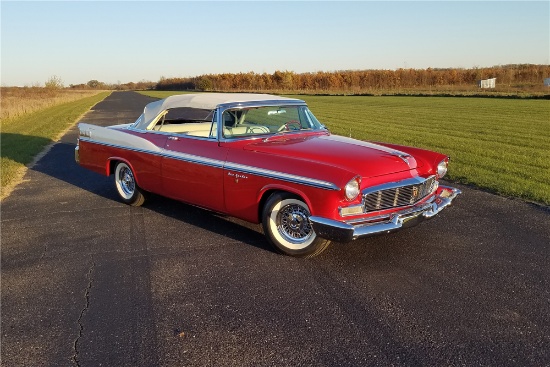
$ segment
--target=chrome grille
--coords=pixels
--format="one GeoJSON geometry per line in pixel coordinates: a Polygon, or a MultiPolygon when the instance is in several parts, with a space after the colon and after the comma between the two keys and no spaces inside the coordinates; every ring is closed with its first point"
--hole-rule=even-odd
{"type": "Polygon", "coordinates": [[[393,185],[386,185],[382,188],[378,190],[371,190],[363,195],[364,210],[365,212],[388,209],[411,205],[421,200],[433,192],[437,183],[435,176],[424,179],[417,180],[419,183],[410,184],[406,181],[401,183],[396,183],[393,185]]]}

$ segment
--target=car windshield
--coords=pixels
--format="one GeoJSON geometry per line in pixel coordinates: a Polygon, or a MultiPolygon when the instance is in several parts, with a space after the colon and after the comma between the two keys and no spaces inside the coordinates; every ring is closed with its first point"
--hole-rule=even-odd
{"type": "Polygon", "coordinates": [[[257,135],[261,135],[280,134],[304,130],[321,130],[325,127],[320,123],[306,106],[276,106],[274,107],[264,107],[250,108],[230,109],[223,112],[222,119],[224,128],[223,135],[226,138],[234,138],[257,135]]]}

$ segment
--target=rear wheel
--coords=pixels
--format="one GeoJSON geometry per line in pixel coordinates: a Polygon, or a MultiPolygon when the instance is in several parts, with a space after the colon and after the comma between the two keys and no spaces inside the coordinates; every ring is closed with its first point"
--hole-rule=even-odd
{"type": "Polygon", "coordinates": [[[328,247],[331,241],[318,237],[315,233],[309,220],[310,212],[308,206],[298,197],[289,193],[281,193],[273,193],[267,201],[263,209],[262,216],[262,226],[265,234],[269,242],[279,251],[287,255],[298,257],[312,257],[318,255],[328,247]]]}
{"type": "Polygon", "coordinates": [[[126,163],[122,162],[117,162],[115,169],[115,185],[118,193],[123,202],[130,205],[135,206],[140,206],[144,203],[145,199],[143,192],[139,187],[136,182],[134,174],[130,167],[126,163]]]}

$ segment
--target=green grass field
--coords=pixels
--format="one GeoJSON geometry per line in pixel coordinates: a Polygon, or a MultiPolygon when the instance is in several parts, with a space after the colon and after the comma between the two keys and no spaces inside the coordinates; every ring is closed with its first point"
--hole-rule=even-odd
{"type": "Polygon", "coordinates": [[[304,97],[319,119],[327,124],[333,133],[349,136],[359,139],[389,142],[435,150],[451,156],[451,162],[448,179],[477,186],[497,193],[550,204],[550,101],[542,100],[491,99],[481,98],[372,97],[304,97]]]}
{"type": "MultiPolygon", "coordinates": [[[[317,118],[336,134],[350,136],[357,139],[396,143],[434,150],[451,156],[451,162],[447,179],[479,187],[502,195],[515,197],[550,205],[550,100],[448,97],[330,96],[292,96],[306,101],[317,118]]],[[[178,92],[146,92],[151,96],[163,98],[178,92]]]]}
{"type": "Polygon", "coordinates": [[[51,143],[64,131],[73,125],[77,119],[91,107],[106,97],[111,92],[104,92],[72,102],[57,105],[13,119],[2,121],[1,126],[1,176],[2,198],[5,193],[4,189],[11,184],[23,167],[32,161],[35,156],[43,150],[45,146],[51,143]]]}

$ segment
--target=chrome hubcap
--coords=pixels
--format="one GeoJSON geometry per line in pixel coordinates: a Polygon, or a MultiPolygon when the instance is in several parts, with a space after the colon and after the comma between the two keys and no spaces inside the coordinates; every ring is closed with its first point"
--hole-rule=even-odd
{"type": "Polygon", "coordinates": [[[135,189],[135,183],[133,175],[130,169],[126,168],[123,168],[120,173],[120,183],[121,188],[124,192],[126,194],[130,196],[132,195],[135,189]]]}
{"type": "Polygon", "coordinates": [[[301,243],[307,241],[311,236],[313,232],[311,225],[308,219],[310,213],[300,205],[292,204],[284,207],[279,211],[277,221],[277,226],[280,234],[288,241],[294,243],[301,243]]]}

